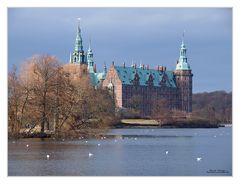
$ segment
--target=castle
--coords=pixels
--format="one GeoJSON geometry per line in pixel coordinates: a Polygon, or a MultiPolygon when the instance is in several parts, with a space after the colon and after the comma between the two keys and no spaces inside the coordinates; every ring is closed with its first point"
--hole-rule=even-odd
{"type": "Polygon", "coordinates": [[[169,108],[188,112],[192,112],[192,79],[193,75],[187,59],[187,50],[183,38],[180,50],[180,55],[176,65],[175,71],[169,71],[163,66],[158,65],[156,69],[150,69],[148,65],[141,64],[139,68],[135,63],[130,66],[126,66],[124,62],[122,66],[115,66],[114,61],[107,72],[106,64],[103,72],[97,72],[93,59],[93,52],[90,44],[87,53],[84,52],[83,48],[80,25],[78,24],[74,51],[70,55],[70,62],[65,66],[72,75],[76,75],[80,72],[77,68],[84,68],[87,70],[93,86],[96,88],[100,87],[109,89],[109,91],[115,99],[116,105],[119,108],[126,108],[130,107],[130,101],[134,96],[138,96],[140,99],[140,111],[143,116],[147,116],[151,115],[154,101],[161,99],[165,99],[168,103],[169,108]]]}

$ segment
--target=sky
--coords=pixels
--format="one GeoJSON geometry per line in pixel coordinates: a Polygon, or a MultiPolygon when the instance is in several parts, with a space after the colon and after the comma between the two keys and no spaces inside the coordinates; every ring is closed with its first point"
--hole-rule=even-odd
{"type": "Polygon", "coordinates": [[[232,8],[8,8],[8,69],[11,69],[13,64],[19,67],[27,59],[36,54],[48,54],[56,56],[63,63],[69,63],[69,53],[73,51],[77,28],[77,17],[81,18],[81,27],[84,50],[87,51],[90,39],[94,55],[94,61],[97,65],[98,71],[102,71],[105,62],[109,68],[113,60],[117,66],[124,62],[130,66],[134,61],[139,67],[140,63],[149,64],[150,68],[156,68],[156,65],[166,66],[168,70],[174,70],[176,66],[183,33],[185,31],[184,38],[187,49],[188,62],[190,63],[193,75],[193,92],[207,92],[219,90],[232,91],[232,8]]]}

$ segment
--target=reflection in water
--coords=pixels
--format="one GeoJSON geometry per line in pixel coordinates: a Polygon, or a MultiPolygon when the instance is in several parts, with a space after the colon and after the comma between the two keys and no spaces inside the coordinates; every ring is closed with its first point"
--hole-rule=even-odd
{"type": "Polygon", "coordinates": [[[182,175],[189,176],[194,175],[198,176],[205,175],[232,175],[232,166],[231,157],[232,153],[231,134],[231,128],[219,128],[217,129],[114,129],[101,139],[89,139],[55,141],[47,139],[26,139],[15,141],[9,141],[9,149],[8,172],[10,176],[21,175],[33,176],[38,175],[74,176],[89,175],[93,176],[98,175],[103,175],[107,176],[114,175],[126,176],[130,175],[135,176],[162,176],[171,175],[169,176],[182,175]]]}

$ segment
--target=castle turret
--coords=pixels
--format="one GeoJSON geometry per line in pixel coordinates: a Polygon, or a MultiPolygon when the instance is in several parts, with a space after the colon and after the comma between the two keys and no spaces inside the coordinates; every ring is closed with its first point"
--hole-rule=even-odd
{"type": "Polygon", "coordinates": [[[179,109],[180,109],[187,112],[192,112],[192,79],[193,75],[189,64],[187,58],[187,51],[186,46],[184,42],[184,34],[183,34],[181,47],[180,50],[180,54],[179,59],[177,63],[175,72],[176,82],[178,90],[179,96],[179,100],[180,104],[179,105],[179,109]]]}
{"type": "Polygon", "coordinates": [[[70,63],[75,63],[86,64],[84,59],[85,59],[83,47],[81,34],[80,23],[80,19],[78,19],[77,33],[75,41],[75,47],[73,52],[70,57],[70,63]]]}
{"type": "Polygon", "coordinates": [[[89,73],[93,73],[94,71],[94,67],[93,56],[93,52],[91,48],[91,41],[89,44],[89,48],[87,53],[87,57],[88,71],[89,73]]]}

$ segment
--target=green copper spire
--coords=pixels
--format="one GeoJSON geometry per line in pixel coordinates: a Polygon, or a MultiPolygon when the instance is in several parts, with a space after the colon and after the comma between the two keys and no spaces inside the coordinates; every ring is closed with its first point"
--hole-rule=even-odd
{"type": "Polygon", "coordinates": [[[107,72],[107,67],[105,61],[104,64],[104,70],[103,72],[106,76],[107,72]]]}
{"type": "Polygon", "coordinates": [[[70,63],[76,63],[85,64],[85,59],[84,61],[85,57],[82,43],[81,31],[80,26],[80,18],[78,18],[77,34],[76,36],[75,43],[75,47],[73,52],[71,56],[70,57],[70,63]]]}
{"type": "Polygon", "coordinates": [[[89,48],[87,53],[87,57],[88,71],[91,73],[95,72],[94,71],[94,67],[93,56],[93,52],[91,48],[91,39],[89,42],[89,48]]]}
{"type": "Polygon", "coordinates": [[[186,55],[187,51],[186,46],[184,42],[184,33],[183,31],[182,42],[180,50],[180,55],[176,68],[176,70],[191,70],[189,63],[187,61],[187,53],[186,55]]]}
{"type": "Polygon", "coordinates": [[[75,51],[78,52],[83,50],[82,41],[81,33],[80,24],[80,18],[78,18],[78,21],[77,34],[75,42],[75,51]]]}

